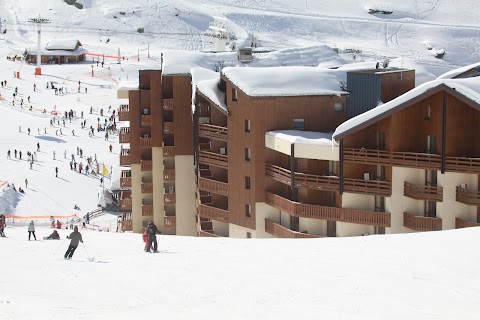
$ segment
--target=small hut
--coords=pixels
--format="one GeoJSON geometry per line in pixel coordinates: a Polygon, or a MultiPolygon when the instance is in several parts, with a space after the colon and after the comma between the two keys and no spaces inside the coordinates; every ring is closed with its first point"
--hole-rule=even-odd
{"type": "MultiPolygon", "coordinates": [[[[60,64],[77,63],[86,60],[86,54],[87,50],[85,50],[79,40],[55,40],[47,43],[44,49],[41,50],[41,64],[60,64]]],[[[30,47],[26,49],[24,53],[25,60],[29,63],[36,64],[37,62],[37,48],[30,47]]]]}

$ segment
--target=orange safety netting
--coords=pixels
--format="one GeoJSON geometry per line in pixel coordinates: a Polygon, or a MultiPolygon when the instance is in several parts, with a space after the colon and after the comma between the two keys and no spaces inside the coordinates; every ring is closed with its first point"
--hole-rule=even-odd
{"type": "Polygon", "coordinates": [[[60,215],[42,216],[18,216],[11,214],[2,214],[6,217],[4,218],[23,219],[30,219],[28,220],[37,219],[49,219],[53,216],[55,219],[68,218],[77,217],[77,214],[67,215],[58,216],[60,215]]]}

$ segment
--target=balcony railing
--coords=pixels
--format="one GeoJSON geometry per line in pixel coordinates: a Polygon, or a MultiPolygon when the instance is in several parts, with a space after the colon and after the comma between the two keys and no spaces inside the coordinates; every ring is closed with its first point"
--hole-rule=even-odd
{"type": "Polygon", "coordinates": [[[163,131],[164,134],[174,134],[174,122],[164,122],[164,126],[163,131]]]}
{"type": "Polygon", "coordinates": [[[352,162],[366,164],[375,164],[373,165],[381,164],[386,165],[391,163],[391,154],[389,151],[360,148],[344,148],[344,160],[347,162],[352,162]]]}
{"type": "Polygon", "coordinates": [[[164,204],[171,205],[176,203],[176,194],[174,193],[165,193],[164,196],[164,204]]]}
{"type": "Polygon", "coordinates": [[[198,184],[198,188],[201,190],[217,194],[224,196],[228,196],[228,192],[229,188],[228,183],[218,181],[201,177],[199,177],[198,184]]]}
{"type": "Polygon", "coordinates": [[[153,183],[149,182],[150,183],[141,183],[141,185],[142,193],[153,193],[153,183]]]}
{"type": "Polygon", "coordinates": [[[164,216],[164,223],[165,227],[175,227],[176,225],[176,216],[164,216]]]}
{"type": "Polygon", "coordinates": [[[217,221],[229,223],[229,217],[228,212],[229,211],[218,208],[201,204],[199,204],[198,207],[199,216],[211,219],[217,221]]]}
{"type": "Polygon", "coordinates": [[[265,232],[266,232],[279,238],[320,238],[321,236],[304,233],[291,230],[285,227],[271,221],[267,219],[265,219],[265,232]]]}
{"type": "Polygon", "coordinates": [[[122,148],[120,154],[120,165],[123,166],[128,166],[131,164],[130,157],[130,149],[126,148],[127,149],[122,148]]]}
{"type": "Polygon", "coordinates": [[[164,169],[163,173],[164,175],[164,181],[174,181],[176,176],[176,172],[175,169],[164,169]]]}
{"type": "Polygon", "coordinates": [[[281,196],[267,192],[265,194],[265,203],[282,211],[287,213],[292,216],[297,217],[317,219],[360,224],[384,227],[390,227],[391,223],[391,215],[387,212],[379,212],[342,208],[301,203],[292,201],[281,196]]]}
{"type": "Polygon", "coordinates": [[[128,127],[123,127],[120,129],[119,138],[119,143],[130,143],[130,128],[128,127]]]}
{"type": "Polygon", "coordinates": [[[174,105],[173,103],[173,99],[163,99],[163,109],[166,110],[173,110],[174,105]]]}
{"type": "MultiPolygon", "coordinates": [[[[335,191],[339,191],[339,178],[335,176],[314,175],[302,173],[295,173],[295,187],[311,188],[328,190],[335,191]]],[[[266,176],[272,177],[274,179],[287,185],[291,185],[291,171],[282,167],[270,164],[266,164],[266,176]]]]}
{"type": "Polygon", "coordinates": [[[153,164],[152,160],[141,160],[141,171],[152,171],[152,162],[153,164]]]}
{"type": "Polygon", "coordinates": [[[201,230],[199,232],[199,237],[219,237],[221,236],[212,233],[201,230]]]}
{"type": "Polygon", "coordinates": [[[416,185],[405,181],[404,184],[404,196],[417,200],[432,201],[443,202],[443,187],[431,186],[416,185]]]}
{"type": "Polygon", "coordinates": [[[209,142],[205,143],[205,142],[203,143],[199,143],[199,150],[211,150],[211,143],[209,142]]]}
{"type": "Polygon", "coordinates": [[[153,139],[149,138],[140,138],[140,147],[145,148],[150,148],[151,146],[151,140],[153,139]]]}
{"type": "Polygon", "coordinates": [[[141,118],[141,126],[151,126],[152,122],[152,115],[142,115],[141,118]]]}
{"type": "Polygon", "coordinates": [[[446,157],[446,170],[448,171],[463,172],[470,173],[474,172],[479,173],[480,171],[480,158],[458,157],[446,157]]]}
{"type": "Polygon", "coordinates": [[[129,110],[123,111],[122,110],[118,112],[119,121],[127,121],[131,120],[129,118],[129,112],[130,114],[129,110]]]}
{"type": "Polygon", "coordinates": [[[123,232],[133,231],[133,225],[131,220],[127,221],[122,221],[121,224],[121,228],[123,232]]]}
{"type": "Polygon", "coordinates": [[[131,211],[132,209],[132,199],[130,198],[126,198],[124,199],[120,199],[120,209],[123,211],[131,211]]]}
{"type": "Polygon", "coordinates": [[[464,220],[460,218],[456,218],[455,221],[455,227],[456,229],[463,228],[472,227],[476,227],[480,226],[480,223],[476,222],[471,222],[464,220]]]}
{"type": "Polygon", "coordinates": [[[150,217],[153,216],[153,205],[144,205],[146,204],[142,205],[142,216],[146,216],[150,217]]]}
{"type": "Polygon", "coordinates": [[[380,180],[370,180],[356,179],[344,178],[344,191],[347,192],[362,194],[377,195],[390,196],[392,192],[391,189],[391,182],[380,180]]]}
{"type": "Polygon", "coordinates": [[[396,166],[409,167],[420,168],[427,169],[440,170],[441,166],[441,156],[436,154],[426,153],[402,152],[392,152],[392,165],[396,166]]]}
{"type": "Polygon", "coordinates": [[[199,127],[199,136],[202,137],[219,140],[224,141],[228,141],[228,128],[225,127],[208,124],[200,124],[199,127]]]}
{"type": "Polygon", "coordinates": [[[228,156],[226,155],[208,151],[199,151],[199,162],[202,163],[211,165],[223,168],[228,169],[228,156]]]}
{"type": "Polygon", "coordinates": [[[404,212],[404,226],[410,229],[418,231],[435,231],[442,230],[442,219],[440,218],[425,217],[421,216],[416,216],[406,212],[404,212]]]}
{"type": "Polygon", "coordinates": [[[457,186],[456,191],[456,201],[459,202],[469,205],[476,206],[480,206],[480,191],[470,190],[460,187],[457,186]]]}
{"type": "Polygon", "coordinates": [[[163,156],[166,157],[174,157],[175,155],[175,150],[174,146],[163,146],[163,156]]]}
{"type": "Polygon", "coordinates": [[[131,177],[121,177],[120,180],[120,187],[123,188],[131,188],[132,184],[131,181],[131,177]]]}

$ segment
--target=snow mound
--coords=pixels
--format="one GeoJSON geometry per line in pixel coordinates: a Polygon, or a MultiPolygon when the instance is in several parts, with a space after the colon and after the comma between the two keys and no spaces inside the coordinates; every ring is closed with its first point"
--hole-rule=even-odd
{"type": "Polygon", "coordinates": [[[1,190],[0,191],[0,213],[4,214],[13,214],[18,203],[21,199],[20,194],[16,191],[9,185],[1,190]]]}

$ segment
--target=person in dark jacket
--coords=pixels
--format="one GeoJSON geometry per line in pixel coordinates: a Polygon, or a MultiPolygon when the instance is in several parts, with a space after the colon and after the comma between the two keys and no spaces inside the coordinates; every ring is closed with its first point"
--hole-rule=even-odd
{"type": "Polygon", "coordinates": [[[158,232],[158,230],[155,224],[154,224],[152,220],[147,226],[146,230],[148,238],[148,244],[145,250],[146,252],[150,252],[150,249],[153,243],[153,252],[157,252],[157,246],[158,246],[157,242],[156,235],[158,232]]]}
{"type": "Polygon", "coordinates": [[[60,239],[60,236],[56,230],[55,230],[45,239],[51,239],[56,240],[60,239]]]}
{"type": "Polygon", "coordinates": [[[74,232],[72,232],[68,237],[67,235],[67,239],[71,239],[70,245],[69,246],[64,256],[65,259],[71,259],[75,251],[79,244],[79,242],[82,242],[83,244],[83,241],[81,233],[78,232],[78,228],[76,225],[74,228],[74,232]]]}

